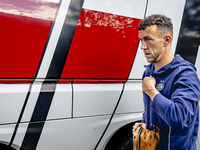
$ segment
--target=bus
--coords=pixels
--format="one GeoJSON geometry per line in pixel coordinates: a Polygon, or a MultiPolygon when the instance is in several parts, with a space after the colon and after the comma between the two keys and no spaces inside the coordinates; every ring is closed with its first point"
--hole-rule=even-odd
{"type": "MultiPolygon", "coordinates": [[[[0,40],[1,44],[0,57],[1,70],[0,71],[0,150],[7,150],[119,150],[128,150],[132,149],[132,127],[135,122],[141,121],[144,110],[141,84],[143,71],[145,70],[144,65],[148,64],[143,54],[138,36],[138,24],[143,18],[152,14],[163,14],[171,18],[174,26],[174,32],[172,46],[174,54],[179,54],[185,59],[189,61],[196,66],[198,75],[200,75],[200,0],[194,0],[75,0],[0,0],[0,40]]],[[[197,149],[200,149],[200,140],[196,141],[197,149]]]]}

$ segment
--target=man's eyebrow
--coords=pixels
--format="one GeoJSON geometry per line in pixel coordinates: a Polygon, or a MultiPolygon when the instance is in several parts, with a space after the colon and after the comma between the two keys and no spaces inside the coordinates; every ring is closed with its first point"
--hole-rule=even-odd
{"type": "Polygon", "coordinates": [[[149,35],[146,36],[142,38],[139,37],[139,40],[150,38],[151,40],[151,36],[147,36],[149,35]]]}
{"type": "Polygon", "coordinates": [[[148,35],[143,38],[150,38],[152,37],[148,35]]]}

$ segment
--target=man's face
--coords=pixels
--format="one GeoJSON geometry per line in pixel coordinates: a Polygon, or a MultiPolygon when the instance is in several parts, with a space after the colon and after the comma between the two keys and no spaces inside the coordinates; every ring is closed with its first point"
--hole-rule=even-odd
{"type": "Polygon", "coordinates": [[[151,25],[153,26],[148,27],[144,30],[140,30],[139,33],[139,39],[141,40],[141,44],[142,44],[141,48],[144,52],[146,58],[149,63],[155,63],[159,62],[162,56],[164,46],[163,43],[163,38],[159,33],[156,25],[151,25]]]}

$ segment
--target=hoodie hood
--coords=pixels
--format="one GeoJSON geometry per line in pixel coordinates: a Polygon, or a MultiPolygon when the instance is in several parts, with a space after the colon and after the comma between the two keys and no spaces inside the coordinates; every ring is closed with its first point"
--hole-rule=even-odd
{"type": "Polygon", "coordinates": [[[154,71],[155,69],[154,64],[145,65],[144,67],[150,72],[153,77],[153,74],[158,74],[167,73],[174,70],[175,69],[182,66],[188,66],[196,71],[196,68],[189,62],[185,60],[178,54],[176,54],[172,62],[155,71],[154,71]]]}

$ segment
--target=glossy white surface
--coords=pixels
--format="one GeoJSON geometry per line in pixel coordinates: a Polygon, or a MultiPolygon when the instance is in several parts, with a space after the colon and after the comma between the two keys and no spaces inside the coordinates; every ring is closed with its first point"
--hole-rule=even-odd
{"type": "Polygon", "coordinates": [[[56,3],[59,3],[60,0],[44,0],[44,1],[56,3]]]}
{"type": "Polygon", "coordinates": [[[18,119],[24,102],[29,88],[29,84],[0,84],[0,120],[0,124],[3,124],[17,122],[18,119]]]}
{"type": "Polygon", "coordinates": [[[72,85],[74,86],[74,117],[86,116],[103,115],[112,114],[115,107],[120,96],[122,90],[123,84],[76,84],[72,85]]]}
{"type": "Polygon", "coordinates": [[[119,113],[137,112],[142,112],[144,109],[143,101],[142,88],[141,81],[129,81],[125,84],[125,88],[119,104],[117,110],[116,109],[116,114],[119,113]]]}
{"type": "Polygon", "coordinates": [[[11,139],[13,131],[14,131],[15,125],[13,124],[11,125],[1,125],[0,128],[0,138],[1,144],[2,142],[8,145],[11,139]]]}
{"type": "Polygon", "coordinates": [[[71,84],[57,84],[55,93],[51,105],[47,118],[47,120],[52,119],[66,118],[70,118],[72,113],[72,93],[71,84]]]}
{"type": "Polygon", "coordinates": [[[85,0],[83,7],[84,8],[88,9],[93,10],[115,14],[130,17],[141,19],[144,17],[145,10],[146,4],[146,0],[139,0],[141,1],[135,0],[85,0]]]}
{"type": "Polygon", "coordinates": [[[78,118],[74,119],[58,120],[50,121],[46,122],[40,138],[40,140],[37,146],[37,150],[54,150],[58,149],[63,150],[90,150],[94,149],[95,145],[96,145],[108,122],[110,116],[96,116],[98,117],[78,118]]]}

